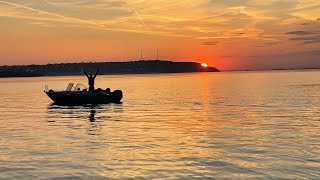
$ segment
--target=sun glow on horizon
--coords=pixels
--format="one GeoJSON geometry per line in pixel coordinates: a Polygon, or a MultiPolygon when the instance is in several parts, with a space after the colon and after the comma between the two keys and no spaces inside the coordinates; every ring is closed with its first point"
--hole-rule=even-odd
{"type": "Polygon", "coordinates": [[[203,67],[207,67],[209,66],[205,63],[201,63],[201,66],[203,67]]]}

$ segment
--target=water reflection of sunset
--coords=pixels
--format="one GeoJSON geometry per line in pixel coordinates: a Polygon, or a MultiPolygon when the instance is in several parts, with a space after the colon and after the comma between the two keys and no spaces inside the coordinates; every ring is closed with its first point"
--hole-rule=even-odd
{"type": "MultiPolygon", "coordinates": [[[[203,116],[204,120],[208,120],[209,112],[210,111],[209,108],[209,96],[211,95],[209,95],[208,78],[209,74],[207,73],[202,73],[201,76],[201,95],[203,110],[203,116]]],[[[206,67],[205,65],[204,67],[206,67]]]]}
{"type": "Polygon", "coordinates": [[[82,178],[123,179],[131,178],[152,179],[162,178],[169,179],[189,178],[246,179],[301,178],[312,179],[319,171],[317,160],[319,153],[317,147],[319,143],[318,132],[320,125],[318,119],[320,98],[319,87],[319,71],[298,71],[294,72],[256,72],[198,73],[142,75],[123,75],[101,76],[97,79],[97,86],[106,85],[112,89],[119,88],[126,93],[122,104],[109,104],[98,107],[50,107],[50,100],[44,95],[39,95],[45,85],[64,88],[66,81],[76,82],[87,81],[80,76],[60,77],[16,78],[0,79],[0,97],[3,102],[0,106],[3,120],[0,124],[1,140],[0,166],[15,167],[19,164],[19,169],[12,168],[8,171],[3,171],[1,175],[10,179],[19,179],[23,167],[23,177],[66,178],[66,174],[70,177],[77,178],[80,173],[82,178]],[[307,157],[310,161],[306,162],[307,157]]]}

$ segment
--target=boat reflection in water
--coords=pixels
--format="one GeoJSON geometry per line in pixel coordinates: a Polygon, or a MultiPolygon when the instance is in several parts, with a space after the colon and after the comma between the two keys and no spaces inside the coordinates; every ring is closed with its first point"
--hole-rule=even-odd
{"type": "Polygon", "coordinates": [[[91,109],[89,118],[90,122],[95,122],[95,118],[96,110],[92,110],[91,109]]]}
{"type": "Polygon", "coordinates": [[[122,114],[122,103],[114,104],[115,103],[110,104],[96,105],[69,105],[53,103],[48,106],[48,114],[47,121],[50,126],[62,127],[64,128],[66,127],[79,130],[80,129],[86,129],[88,135],[96,135],[101,132],[101,128],[103,121],[112,120],[112,114],[116,117],[122,114]]]}

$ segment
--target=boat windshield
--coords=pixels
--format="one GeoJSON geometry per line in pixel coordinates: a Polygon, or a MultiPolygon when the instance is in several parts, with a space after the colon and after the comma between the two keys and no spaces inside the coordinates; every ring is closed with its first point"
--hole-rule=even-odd
{"type": "Polygon", "coordinates": [[[79,84],[74,85],[74,83],[69,83],[67,88],[66,91],[84,91],[88,89],[87,87],[82,84],[78,83],[79,84]]]}
{"type": "MultiPolygon", "coordinates": [[[[69,83],[66,89],[67,90],[59,90],[56,92],[63,91],[84,91],[88,90],[88,88],[82,84],[78,83],[79,84],[74,85],[74,83],[69,83]]],[[[51,88],[50,91],[48,86],[47,84],[45,87],[45,92],[50,92],[52,91],[53,93],[53,91],[51,88]]]]}
{"type": "Polygon", "coordinates": [[[79,83],[77,84],[76,85],[72,90],[73,91],[81,91],[89,89],[88,88],[82,84],[79,83]]]}

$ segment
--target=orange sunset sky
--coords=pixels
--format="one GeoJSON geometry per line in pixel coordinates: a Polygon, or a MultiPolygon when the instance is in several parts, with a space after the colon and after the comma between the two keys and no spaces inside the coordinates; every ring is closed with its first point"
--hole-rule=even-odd
{"type": "Polygon", "coordinates": [[[155,59],[159,48],[159,59],[163,59],[175,61],[188,61],[205,62],[222,70],[245,69],[294,68],[305,67],[320,67],[320,0],[314,0],[164,0],[4,0],[0,0],[0,65],[25,64],[42,64],[67,62],[124,61],[140,59],[140,51],[143,50],[143,59],[155,59]]]}

